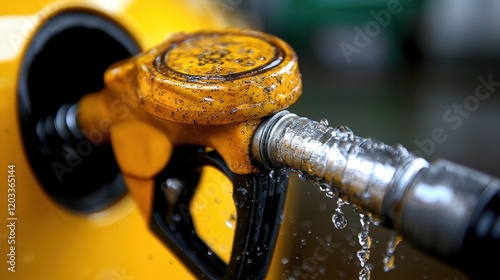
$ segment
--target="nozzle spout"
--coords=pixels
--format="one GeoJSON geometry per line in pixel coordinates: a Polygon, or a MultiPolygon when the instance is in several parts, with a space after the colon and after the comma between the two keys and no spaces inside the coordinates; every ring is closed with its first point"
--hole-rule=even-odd
{"type": "Polygon", "coordinates": [[[317,122],[304,117],[300,117],[287,111],[282,111],[263,122],[257,130],[252,143],[252,154],[258,162],[270,169],[274,168],[287,167],[316,182],[329,185],[339,192],[343,199],[350,203],[354,204],[366,211],[389,222],[395,219],[396,204],[401,200],[405,188],[419,171],[430,166],[427,161],[414,155],[401,145],[390,146],[374,139],[355,136],[351,130],[344,126],[330,127],[325,121],[317,122]]]}
{"type": "Polygon", "coordinates": [[[326,184],[337,191],[342,199],[379,218],[384,226],[393,229],[418,249],[426,252],[450,264],[457,266],[467,273],[475,276],[486,275],[496,268],[493,262],[481,252],[500,249],[500,180],[489,175],[445,160],[438,160],[431,163],[411,153],[401,145],[390,146],[374,139],[355,136],[351,130],[343,126],[329,127],[326,121],[317,122],[298,116],[287,111],[282,111],[263,121],[257,129],[252,140],[251,152],[253,156],[263,167],[271,169],[282,168],[289,168],[320,184],[326,184]]]}

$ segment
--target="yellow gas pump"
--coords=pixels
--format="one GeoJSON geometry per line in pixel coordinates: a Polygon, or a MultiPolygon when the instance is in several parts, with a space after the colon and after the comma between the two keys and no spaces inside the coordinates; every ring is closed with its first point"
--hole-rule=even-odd
{"type": "MultiPolygon", "coordinates": [[[[98,147],[88,143],[82,144],[76,154],[57,159],[49,157],[50,153],[37,152],[29,148],[30,135],[23,134],[23,127],[37,118],[54,113],[54,109],[67,102],[77,101],[83,94],[101,89],[104,70],[113,63],[156,45],[172,32],[229,26],[227,18],[204,1],[34,1],[5,2],[0,9],[0,74],[2,93],[0,98],[1,132],[1,162],[8,184],[1,187],[6,196],[2,203],[1,220],[10,225],[2,227],[0,241],[2,260],[1,279],[184,279],[195,278],[190,271],[149,229],[124,184],[117,165],[111,155],[110,147],[98,147]]],[[[197,196],[198,203],[193,206],[193,210],[222,222],[234,223],[234,205],[226,203],[231,194],[230,182],[219,172],[205,172],[197,196]]],[[[233,227],[211,227],[206,223],[200,223],[214,240],[206,240],[226,262],[232,243],[233,227]]]]}

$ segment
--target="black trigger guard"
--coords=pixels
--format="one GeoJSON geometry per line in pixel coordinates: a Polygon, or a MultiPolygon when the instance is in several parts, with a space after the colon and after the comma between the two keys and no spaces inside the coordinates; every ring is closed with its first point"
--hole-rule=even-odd
{"type": "Polygon", "coordinates": [[[219,155],[214,151],[205,153],[203,148],[197,147],[181,147],[176,149],[166,169],[156,177],[151,220],[151,229],[176,255],[191,271],[197,278],[222,279],[264,279],[267,273],[274,249],[280,225],[289,177],[289,170],[281,170],[245,175],[233,174],[219,155]],[[189,204],[195,192],[202,167],[207,165],[214,166],[226,174],[233,183],[233,198],[236,204],[237,220],[233,245],[230,261],[228,265],[215,254],[209,254],[210,249],[196,233],[189,208],[189,204]],[[172,203],[167,200],[161,186],[169,178],[176,178],[182,180],[185,186],[180,193],[176,202],[172,203]]]}

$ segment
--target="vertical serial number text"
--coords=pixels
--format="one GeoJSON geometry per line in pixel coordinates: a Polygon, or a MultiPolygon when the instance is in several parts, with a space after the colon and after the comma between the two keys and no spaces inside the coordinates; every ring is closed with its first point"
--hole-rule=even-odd
{"type": "Polygon", "coordinates": [[[16,167],[13,163],[7,166],[7,209],[8,213],[7,218],[6,225],[8,229],[8,238],[7,243],[9,244],[8,248],[7,259],[7,269],[12,272],[15,272],[16,266],[16,224],[17,220],[16,213],[16,167]]]}

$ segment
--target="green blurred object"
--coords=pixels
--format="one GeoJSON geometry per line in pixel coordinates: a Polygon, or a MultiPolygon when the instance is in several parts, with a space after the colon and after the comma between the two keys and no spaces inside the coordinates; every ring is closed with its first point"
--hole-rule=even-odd
{"type": "Polygon", "coordinates": [[[348,60],[342,61],[346,56],[342,50],[341,44],[348,49],[352,46],[357,53],[353,54],[352,61],[362,65],[369,65],[375,62],[379,64],[399,65],[404,62],[407,50],[404,44],[412,36],[422,10],[425,1],[372,0],[312,0],[308,1],[298,0],[283,0],[271,1],[257,0],[243,2],[242,9],[268,32],[275,34],[289,42],[300,54],[312,48],[318,53],[317,59],[340,66],[346,62],[350,64],[348,60]],[[360,30],[368,37],[368,43],[356,44],[355,39],[360,30]],[[354,59],[358,54],[360,58],[354,59]]]}

